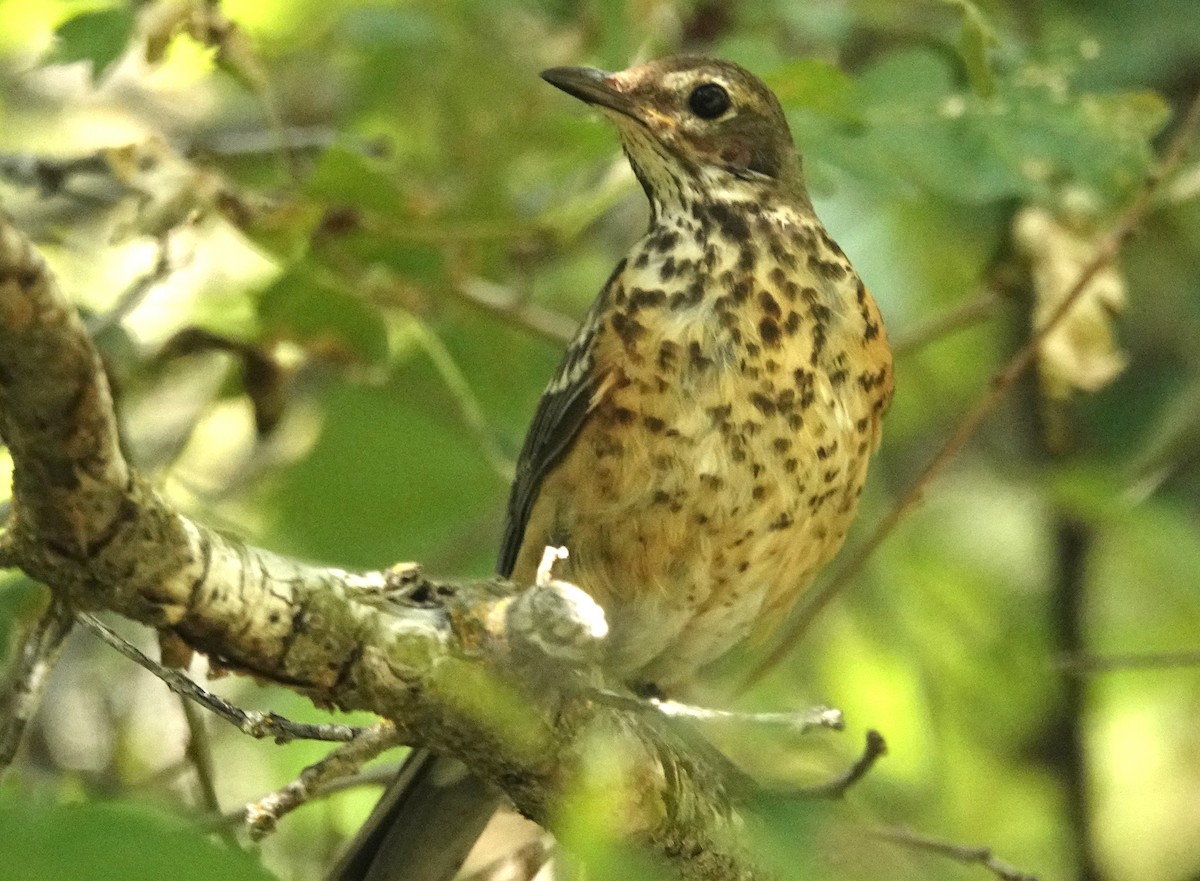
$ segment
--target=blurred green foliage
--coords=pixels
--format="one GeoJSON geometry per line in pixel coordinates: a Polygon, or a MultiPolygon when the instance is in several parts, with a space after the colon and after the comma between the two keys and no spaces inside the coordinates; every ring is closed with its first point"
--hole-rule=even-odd
{"type": "MultiPolygon", "coordinates": [[[[883,448],[863,501],[861,521],[878,522],[1029,330],[1029,283],[1009,237],[1015,212],[1031,204],[1059,214],[1082,205],[1093,234],[1111,223],[1142,183],[1171,115],[1200,83],[1200,5],[1182,0],[994,0],[990,2],[562,0],[113,2],[0,2],[0,204],[39,240],[66,286],[95,317],[119,311],[120,332],[104,335],[132,448],[174,501],[188,513],[282,551],[345,566],[380,566],[405,558],[456,575],[487,573],[497,545],[512,458],[569,327],[645,223],[645,208],[608,127],[537,80],[538,70],[561,63],[621,68],[635,59],[684,50],[732,58],[764,76],[786,105],[819,213],[873,290],[903,354],[883,448]],[[921,339],[926,322],[974,300],[981,289],[998,291],[970,326],[921,339]],[[236,343],[162,359],[163,344],[190,327],[236,343]],[[59,175],[32,175],[18,159],[72,160],[94,155],[102,162],[59,175]],[[170,271],[130,304],[121,298],[153,266],[164,241],[170,271]],[[256,384],[247,381],[236,346],[249,347],[278,368],[256,384]],[[282,415],[272,432],[256,436],[253,415],[272,402],[282,415]],[[481,281],[520,308],[477,302],[481,281]]],[[[977,879],[987,872],[874,840],[864,830],[895,824],[994,851],[1044,880],[1167,881],[1200,877],[1200,673],[1195,666],[1070,677],[1061,655],[1195,651],[1200,624],[1200,166],[1194,156],[1163,190],[1144,229],[1120,257],[1130,306],[1117,325],[1130,365],[1109,387],[1050,409],[1031,381],[1017,391],[786,662],[738,705],[777,710],[827,701],[846,710],[852,733],[795,739],[752,728],[713,734],[739,764],[781,785],[819,783],[851,762],[865,727],[882,730],[891,752],[842,805],[774,800],[758,805],[747,834],[783,878],[977,879]],[[1047,452],[1044,426],[1065,425],[1069,443],[1047,452]]],[[[184,808],[201,817],[182,752],[188,736],[160,685],[85,640],[71,642],[19,763],[0,790],[0,877],[57,879],[119,865],[119,877],[263,878],[253,859],[221,849],[175,818],[184,808]]],[[[314,879],[374,797],[360,789],[298,811],[262,849],[262,862],[280,879],[314,879]]],[[[322,754],[321,746],[249,743],[213,724],[218,797],[226,810],[281,785],[322,754]]],[[[612,844],[603,787],[590,787],[568,805],[567,840],[612,877],[653,877],[654,869],[612,844]]],[[[325,716],[286,691],[227,679],[216,686],[236,702],[309,720],[325,716]]],[[[28,584],[0,582],[0,644],[8,647],[37,604],[28,584]]],[[[744,660],[731,659],[695,697],[727,707],[744,660]]]]}

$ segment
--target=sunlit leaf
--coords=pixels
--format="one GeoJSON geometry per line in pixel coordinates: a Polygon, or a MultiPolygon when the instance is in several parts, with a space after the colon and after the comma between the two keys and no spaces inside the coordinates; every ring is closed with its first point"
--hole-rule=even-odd
{"type": "Polygon", "coordinates": [[[26,881],[58,881],[78,877],[81,871],[96,881],[156,881],[169,877],[175,881],[211,881],[214,877],[232,881],[271,881],[272,875],[259,866],[254,855],[215,844],[209,834],[167,813],[134,803],[92,803],[72,805],[39,805],[16,799],[10,792],[0,800],[0,840],[5,841],[1,875],[26,881]]]}
{"type": "Polygon", "coordinates": [[[56,31],[55,59],[64,62],[91,61],[93,80],[102,79],[111,64],[119,58],[126,48],[133,30],[135,15],[133,8],[126,3],[113,8],[92,10],[75,15],[59,26],[56,31]]]}

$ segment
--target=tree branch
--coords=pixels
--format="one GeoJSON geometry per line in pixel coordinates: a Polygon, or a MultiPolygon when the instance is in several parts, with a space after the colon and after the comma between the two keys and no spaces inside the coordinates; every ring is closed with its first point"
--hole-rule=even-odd
{"type": "Polygon", "coordinates": [[[69,610],[56,600],[52,602],[26,636],[19,651],[18,659],[0,701],[0,777],[9,766],[15,756],[26,726],[38,706],[45,684],[63,643],[73,627],[74,620],[69,610]]]}
{"type": "Polygon", "coordinates": [[[13,453],[13,513],[0,542],[0,560],[47,584],[60,602],[74,611],[107,609],[170,633],[220,666],[283,685],[326,707],[372,711],[395,723],[397,741],[424,745],[463,760],[476,774],[501,786],[523,813],[544,824],[581,764],[582,753],[598,732],[619,739],[632,768],[629,803],[639,807],[624,828],[658,852],[683,880],[763,878],[730,833],[737,823],[720,772],[702,758],[690,755],[652,720],[595,702],[584,687],[598,653],[597,606],[579,589],[551,580],[522,591],[500,580],[464,583],[430,580],[412,563],[381,572],[354,573],[289,560],[222,535],[176,512],[126,461],[120,450],[108,383],[85,328],[35,249],[6,216],[0,216],[0,435],[13,453]],[[497,671],[537,686],[520,708],[497,671]]]}

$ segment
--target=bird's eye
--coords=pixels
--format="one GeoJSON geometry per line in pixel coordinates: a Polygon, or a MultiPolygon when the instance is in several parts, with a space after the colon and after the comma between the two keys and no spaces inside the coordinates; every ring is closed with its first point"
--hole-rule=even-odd
{"type": "Polygon", "coordinates": [[[688,105],[691,111],[702,119],[710,120],[715,119],[725,113],[730,107],[732,103],[729,94],[720,84],[709,82],[700,85],[693,90],[688,99],[688,105]]]}

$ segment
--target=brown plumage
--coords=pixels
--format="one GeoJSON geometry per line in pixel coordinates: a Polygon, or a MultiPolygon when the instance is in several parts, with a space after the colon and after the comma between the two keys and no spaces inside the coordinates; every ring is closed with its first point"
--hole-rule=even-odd
{"type": "MultiPolygon", "coordinates": [[[[510,501],[498,572],[530,584],[545,545],[566,545],[571,557],[555,574],[581,586],[604,607],[610,626],[608,666],[613,675],[632,686],[674,690],[738,643],[779,623],[821,567],[838,551],[851,521],[892,391],[891,354],[877,308],[849,262],[813,213],[784,113],[771,91],[750,73],[728,62],[678,56],[611,73],[575,67],[545,71],[545,80],[603,111],[617,125],[627,156],[651,203],[651,227],[612,272],[547,388],[526,439],[510,501]]],[[[465,785],[460,773],[449,787],[437,782],[440,761],[419,752],[406,773],[408,788],[390,791],[335,876],[339,881],[446,881],[464,856],[497,794],[465,785]],[[437,837],[436,860],[414,842],[423,816],[437,837]]]]}

